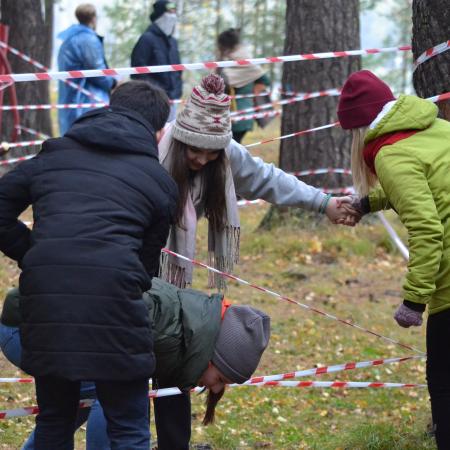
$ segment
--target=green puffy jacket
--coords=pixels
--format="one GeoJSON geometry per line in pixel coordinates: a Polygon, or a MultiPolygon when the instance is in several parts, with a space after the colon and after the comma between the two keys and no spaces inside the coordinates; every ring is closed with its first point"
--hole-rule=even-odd
{"type": "MultiPolygon", "coordinates": [[[[185,390],[195,386],[201,375],[207,368],[212,356],[220,327],[223,295],[219,294],[207,295],[199,291],[188,289],[180,289],[158,278],[152,278],[152,288],[143,294],[143,300],[148,309],[154,342],[154,352],[156,360],[156,367],[153,379],[158,388],[175,386],[185,390]]],[[[4,325],[11,326],[19,326],[21,322],[19,305],[20,299],[19,290],[16,288],[9,291],[5,300],[1,320],[4,325]]]]}
{"type": "Polygon", "coordinates": [[[391,205],[397,212],[409,235],[408,241],[410,256],[404,290],[404,298],[410,301],[427,305],[431,314],[450,308],[450,123],[437,118],[438,107],[429,101],[413,96],[402,95],[374,129],[369,131],[366,137],[367,142],[391,132],[413,129],[422,130],[415,134],[394,144],[382,147],[375,158],[375,168],[382,190],[375,190],[369,194],[370,207],[371,211],[377,211],[391,205]]]}

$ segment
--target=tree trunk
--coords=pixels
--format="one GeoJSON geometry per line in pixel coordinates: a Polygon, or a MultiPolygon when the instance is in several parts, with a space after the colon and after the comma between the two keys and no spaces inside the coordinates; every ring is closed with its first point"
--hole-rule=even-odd
{"type": "MultiPolygon", "coordinates": [[[[449,39],[450,10],[448,0],[413,0],[413,35],[412,42],[414,61],[425,51],[449,39]]],[[[413,82],[416,92],[419,96],[424,98],[444,93],[450,91],[450,51],[446,51],[430,59],[419,65],[413,74],[413,82]]],[[[450,121],[450,100],[438,103],[441,117],[450,121]]]]}
{"type": "MultiPolygon", "coordinates": [[[[359,25],[359,0],[336,0],[327,4],[327,8],[319,8],[314,0],[287,0],[285,55],[293,54],[355,49],[360,48],[359,25]]],[[[314,169],[322,167],[349,167],[351,138],[349,133],[339,128],[333,128],[294,138],[283,140],[281,144],[280,157],[280,167],[288,172],[297,170],[314,169]]],[[[340,87],[351,73],[360,69],[360,57],[345,57],[341,58],[285,63],[283,69],[283,90],[292,90],[302,92],[307,92],[340,87]]],[[[323,97],[296,103],[283,108],[281,135],[315,127],[337,121],[336,109],[339,97],[323,97]]],[[[350,184],[350,177],[321,175],[304,178],[306,182],[318,186],[336,187],[337,185],[350,184]]]]}
{"type": "MultiPolygon", "coordinates": [[[[2,23],[9,26],[9,45],[16,48],[32,58],[48,67],[51,63],[53,24],[53,0],[1,0],[1,19],[2,23]]],[[[49,103],[49,82],[45,81],[16,83],[17,96],[19,104],[42,104],[49,103]]],[[[45,110],[21,112],[21,125],[31,128],[49,135],[52,134],[50,111],[45,110]]],[[[42,72],[38,69],[9,52],[8,57],[13,73],[42,72]]],[[[11,112],[4,112],[2,135],[2,140],[8,140],[13,125],[11,112]]],[[[26,140],[39,139],[23,131],[19,140],[26,140]]],[[[17,153],[35,152],[36,148],[16,149],[17,153]]],[[[5,105],[9,103],[9,95],[6,94],[4,100],[5,105]]]]}
{"type": "Polygon", "coordinates": [[[221,0],[216,0],[216,20],[215,29],[216,33],[215,38],[215,42],[217,42],[218,37],[222,30],[221,29],[222,26],[221,21],[221,9],[222,5],[221,4],[221,0]]]}

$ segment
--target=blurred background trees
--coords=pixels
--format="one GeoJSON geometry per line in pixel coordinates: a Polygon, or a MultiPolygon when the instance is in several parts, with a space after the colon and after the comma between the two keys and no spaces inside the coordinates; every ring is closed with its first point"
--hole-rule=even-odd
{"type": "MultiPolygon", "coordinates": [[[[55,0],[44,0],[40,1],[32,0],[0,0],[1,23],[9,26],[9,45],[18,49],[46,66],[51,66],[53,24],[53,16],[55,0]]],[[[49,82],[39,81],[40,82],[16,83],[17,98],[19,104],[42,104],[49,103],[49,82]]],[[[50,112],[46,111],[28,111],[26,115],[22,114],[21,124],[38,130],[50,135],[52,129],[51,125],[50,112]]],[[[13,54],[6,53],[13,73],[43,72],[13,54]]],[[[11,130],[13,126],[13,117],[11,113],[3,114],[1,139],[7,141],[11,140],[11,130]]],[[[7,88],[3,104],[9,104],[9,93],[7,88]]],[[[22,140],[29,140],[33,138],[25,133],[22,140]]]]}

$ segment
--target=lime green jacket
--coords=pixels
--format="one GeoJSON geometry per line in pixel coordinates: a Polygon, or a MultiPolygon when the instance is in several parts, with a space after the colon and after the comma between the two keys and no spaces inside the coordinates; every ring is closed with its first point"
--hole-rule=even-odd
{"type": "Polygon", "coordinates": [[[405,299],[416,303],[427,304],[430,315],[450,308],[450,123],[437,118],[438,107],[429,101],[413,96],[402,95],[374,129],[369,131],[366,137],[366,143],[387,133],[411,129],[422,130],[417,133],[392,145],[387,145],[381,148],[375,158],[375,168],[382,190],[375,190],[369,194],[370,208],[372,212],[382,209],[389,205],[394,208],[408,231],[408,243],[410,255],[406,279],[403,287],[405,299]]]}

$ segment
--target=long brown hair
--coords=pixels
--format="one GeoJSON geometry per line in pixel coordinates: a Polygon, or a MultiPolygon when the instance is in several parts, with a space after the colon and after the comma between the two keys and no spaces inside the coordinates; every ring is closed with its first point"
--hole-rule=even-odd
{"type": "Polygon", "coordinates": [[[209,388],[208,391],[207,397],[205,401],[206,409],[205,415],[202,422],[203,425],[207,425],[213,423],[215,418],[215,409],[218,403],[224,394],[226,388],[223,388],[219,393],[213,393],[209,388]]]}
{"type": "MultiPolygon", "coordinates": [[[[201,171],[202,181],[202,192],[205,208],[205,216],[211,224],[215,230],[221,230],[225,227],[226,207],[226,175],[228,160],[224,149],[219,154],[217,159],[206,164],[201,171]]],[[[188,168],[187,151],[187,145],[175,139],[172,139],[172,159],[169,173],[177,184],[179,192],[179,196],[176,214],[176,224],[182,228],[184,227],[183,220],[184,210],[189,193],[192,174],[188,168]]]]}

